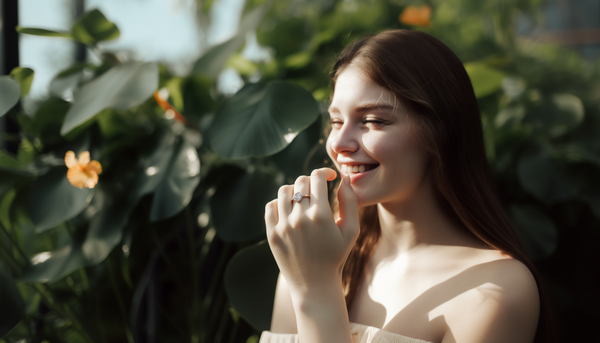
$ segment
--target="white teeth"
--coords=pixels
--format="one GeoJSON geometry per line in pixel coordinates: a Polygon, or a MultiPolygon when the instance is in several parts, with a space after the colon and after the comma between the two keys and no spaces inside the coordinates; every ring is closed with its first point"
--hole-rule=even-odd
{"type": "Polygon", "coordinates": [[[373,169],[368,165],[350,165],[342,164],[341,167],[341,172],[346,174],[351,173],[362,173],[364,172],[373,169]]]}

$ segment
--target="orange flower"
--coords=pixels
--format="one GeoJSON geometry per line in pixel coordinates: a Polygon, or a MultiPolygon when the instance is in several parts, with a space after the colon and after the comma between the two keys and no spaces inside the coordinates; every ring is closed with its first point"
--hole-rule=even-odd
{"type": "Polygon", "coordinates": [[[175,120],[180,123],[185,124],[186,122],[186,118],[179,113],[167,100],[162,98],[159,91],[155,91],[154,93],[154,97],[156,101],[161,108],[166,111],[167,115],[168,115],[175,120]]]}
{"type": "Polygon", "coordinates": [[[72,185],[81,189],[84,187],[90,188],[94,188],[97,183],[99,178],[98,175],[102,173],[102,167],[100,163],[94,160],[90,161],[90,155],[89,151],[84,151],[79,154],[79,159],[76,158],[74,151],[68,151],[65,156],[65,163],[68,168],[67,177],[68,180],[72,185]]]}
{"type": "Polygon", "coordinates": [[[428,5],[423,5],[419,7],[410,5],[412,6],[406,6],[402,12],[399,17],[400,22],[407,25],[424,26],[430,26],[431,9],[428,5]]]}

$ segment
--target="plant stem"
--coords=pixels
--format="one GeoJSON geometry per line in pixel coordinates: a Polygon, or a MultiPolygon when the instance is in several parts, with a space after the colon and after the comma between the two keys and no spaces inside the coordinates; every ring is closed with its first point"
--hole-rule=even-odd
{"type": "Polygon", "coordinates": [[[88,280],[87,274],[85,270],[85,267],[81,267],[79,270],[80,277],[84,288],[86,291],[90,289],[89,278],[88,280]]]}
{"type": "Polygon", "coordinates": [[[185,217],[188,236],[190,255],[190,263],[192,279],[192,310],[190,318],[190,329],[192,334],[191,339],[191,343],[198,343],[199,341],[198,325],[199,307],[199,300],[198,287],[199,283],[198,276],[198,272],[196,254],[196,249],[194,229],[194,224],[191,216],[190,207],[188,206],[185,210],[185,217]]]}
{"type": "Polygon", "coordinates": [[[56,304],[54,302],[52,298],[46,294],[45,286],[36,282],[33,286],[41,296],[47,306],[56,312],[60,315],[70,320],[74,328],[87,342],[94,343],[94,342],[85,331],[77,319],[68,306],[65,305],[63,310],[56,304]]]}
{"type": "Polygon", "coordinates": [[[153,239],[155,243],[156,248],[161,256],[165,262],[175,281],[180,288],[182,292],[187,292],[186,288],[181,280],[174,267],[171,260],[168,256],[164,250],[159,238],[157,235],[156,230],[151,230],[153,239]]]}
{"type": "Polygon", "coordinates": [[[123,318],[127,339],[129,343],[134,343],[134,341],[129,325],[127,313],[125,305],[120,292],[119,291],[117,283],[111,261],[109,256],[105,259],[105,263],[107,267],[110,280],[117,299],[121,314],[123,318]]]}
{"type": "Polygon", "coordinates": [[[13,238],[3,225],[0,222],[0,228],[9,239],[11,242],[14,248],[16,248],[20,255],[24,258],[26,265],[28,265],[30,264],[30,260],[21,248],[19,244],[17,244],[13,238]]]}
{"type": "Polygon", "coordinates": [[[6,263],[12,270],[16,275],[20,275],[21,273],[21,267],[10,253],[6,251],[4,247],[1,243],[0,246],[0,258],[6,262],[6,263]]]}

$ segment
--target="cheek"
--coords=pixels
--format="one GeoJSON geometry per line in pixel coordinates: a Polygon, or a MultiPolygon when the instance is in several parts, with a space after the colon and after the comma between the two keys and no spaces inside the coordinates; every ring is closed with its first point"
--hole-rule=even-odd
{"type": "Polygon", "coordinates": [[[331,147],[332,143],[332,135],[329,135],[327,140],[326,143],[326,150],[328,155],[332,161],[334,164],[337,158],[337,155],[333,150],[331,147]]]}

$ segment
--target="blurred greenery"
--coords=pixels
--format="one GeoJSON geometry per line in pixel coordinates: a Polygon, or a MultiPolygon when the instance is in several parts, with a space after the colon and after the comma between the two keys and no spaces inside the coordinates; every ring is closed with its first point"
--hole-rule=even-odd
{"type": "MultiPolygon", "coordinates": [[[[96,9],[84,14],[67,33],[35,28],[16,28],[23,34],[72,38],[99,53],[101,63],[77,63],[58,74],[49,86],[50,95],[27,112],[21,104],[35,75],[33,69],[17,68],[7,76],[0,76],[0,116],[7,116],[19,124],[19,135],[4,134],[1,139],[18,143],[18,151],[0,151],[0,330],[0,342],[256,342],[260,331],[268,329],[277,269],[265,243],[264,204],[274,197],[279,186],[328,163],[323,143],[330,87],[329,69],[342,48],[357,37],[391,28],[408,28],[426,31],[446,43],[465,64],[481,109],[487,156],[494,172],[499,194],[537,265],[554,304],[562,333],[572,341],[592,341],[600,303],[594,276],[600,272],[594,243],[600,238],[600,144],[600,62],[583,60],[579,54],[560,46],[536,43],[515,35],[516,18],[525,16],[539,22],[539,0],[294,0],[249,1],[235,36],[206,50],[187,76],[173,75],[164,65],[121,59],[98,44],[119,37],[119,28],[96,9]],[[102,165],[103,173],[94,189],[79,189],[68,183],[63,155],[68,151],[87,152],[102,165]],[[235,68],[246,84],[233,97],[218,92],[215,81],[224,67],[235,68]],[[429,25],[414,27],[398,20],[407,6],[431,6],[429,25]],[[247,32],[256,31],[259,43],[271,52],[269,59],[250,60],[241,53],[247,32]]],[[[198,2],[197,16],[205,28],[212,1],[198,2]]]]}

